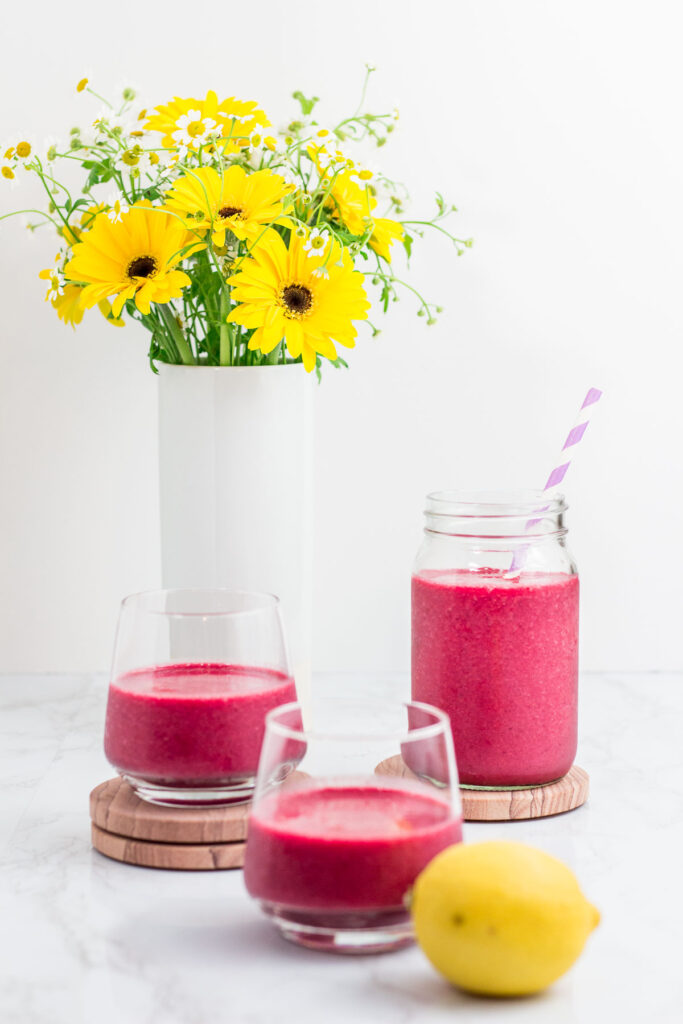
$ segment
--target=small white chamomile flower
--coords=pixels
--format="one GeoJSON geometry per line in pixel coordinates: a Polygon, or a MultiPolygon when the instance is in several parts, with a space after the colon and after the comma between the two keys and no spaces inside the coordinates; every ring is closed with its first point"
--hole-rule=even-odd
{"type": "Polygon", "coordinates": [[[23,139],[18,141],[15,147],[14,158],[19,165],[26,166],[31,161],[34,155],[34,150],[32,144],[23,139]]]}
{"type": "Polygon", "coordinates": [[[364,162],[356,166],[354,177],[362,186],[376,179],[380,173],[378,166],[371,162],[364,162]]]}
{"type": "Polygon", "coordinates": [[[329,243],[330,237],[329,232],[325,229],[314,228],[310,233],[306,241],[303,246],[304,251],[310,256],[322,256],[325,252],[329,243]]]}
{"type": "Polygon", "coordinates": [[[191,110],[186,114],[181,115],[176,122],[177,130],[172,133],[172,139],[182,147],[194,148],[210,142],[217,124],[212,118],[202,118],[201,111],[191,110]]]}
{"type": "Polygon", "coordinates": [[[45,300],[55,301],[64,294],[64,287],[61,278],[55,273],[50,279],[50,283],[47,295],[45,300]]]}

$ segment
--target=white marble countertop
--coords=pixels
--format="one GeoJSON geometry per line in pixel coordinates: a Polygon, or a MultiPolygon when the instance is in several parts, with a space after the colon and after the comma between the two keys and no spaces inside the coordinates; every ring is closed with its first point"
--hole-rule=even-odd
{"type": "MultiPolygon", "coordinates": [[[[279,937],[246,896],[240,872],[191,873],[156,871],[117,864],[90,850],[88,792],[112,773],[100,750],[107,683],[102,677],[32,676],[0,677],[0,1019],[5,1024],[212,1024],[338,1024],[432,1024],[489,1020],[550,1024],[606,1022],[680,1022],[683,1018],[681,871],[683,844],[683,674],[589,674],[582,679],[582,739],[578,761],[591,773],[592,795],[588,804],[574,812],[544,821],[466,825],[466,841],[506,837],[532,843],[562,858],[575,870],[587,896],[602,910],[603,920],[576,966],[548,992],[534,999],[507,1001],[474,999],[455,991],[440,979],[417,948],[374,957],[348,958],[294,948],[279,937]]],[[[329,690],[406,694],[406,677],[376,677],[371,687],[361,676],[324,675],[316,683],[329,690]]]]}

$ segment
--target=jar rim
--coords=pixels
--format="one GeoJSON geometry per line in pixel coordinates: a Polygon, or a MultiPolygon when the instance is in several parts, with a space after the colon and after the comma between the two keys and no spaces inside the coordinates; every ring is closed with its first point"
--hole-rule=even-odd
{"type": "Polygon", "coordinates": [[[426,498],[427,504],[426,514],[456,518],[471,518],[482,519],[495,518],[514,519],[522,517],[531,517],[540,513],[553,516],[564,512],[568,507],[563,493],[528,489],[526,490],[497,490],[475,491],[457,490],[435,491],[428,493],[426,498]]]}

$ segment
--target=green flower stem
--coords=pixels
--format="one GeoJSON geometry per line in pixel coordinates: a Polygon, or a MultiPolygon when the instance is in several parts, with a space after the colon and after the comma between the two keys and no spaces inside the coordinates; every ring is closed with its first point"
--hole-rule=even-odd
{"type": "Polygon", "coordinates": [[[55,220],[47,213],[43,210],[28,208],[23,210],[12,211],[6,214],[0,215],[0,221],[5,219],[23,214],[34,213],[46,218],[46,222],[51,222],[58,231],[60,227],[55,220]]]}
{"type": "Polygon", "coordinates": [[[156,305],[162,321],[165,327],[172,339],[177,349],[183,364],[188,365],[196,365],[196,360],[192,351],[191,347],[182,330],[178,324],[173,310],[168,303],[156,305]]]}
{"type": "MultiPolygon", "coordinates": [[[[48,196],[50,203],[53,203],[53,198],[45,179],[41,171],[36,169],[35,172],[39,178],[48,196]]],[[[59,216],[65,226],[69,228],[68,220],[64,216],[59,205],[53,204],[55,211],[59,216]]]]}
{"type": "Polygon", "coordinates": [[[472,244],[472,239],[461,239],[449,232],[438,224],[435,219],[431,221],[411,220],[400,220],[401,225],[418,225],[435,229],[443,234],[456,244],[469,248],[472,244]]]}
{"type": "Polygon", "coordinates": [[[114,110],[113,104],[94,90],[88,85],[86,85],[85,90],[93,96],[105,104],[110,110],[114,110]]]}
{"type": "Polygon", "coordinates": [[[232,338],[231,325],[227,323],[227,318],[230,308],[229,294],[226,288],[222,286],[220,297],[220,321],[219,364],[222,366],[228,366],[232,365],[232,338]]]}

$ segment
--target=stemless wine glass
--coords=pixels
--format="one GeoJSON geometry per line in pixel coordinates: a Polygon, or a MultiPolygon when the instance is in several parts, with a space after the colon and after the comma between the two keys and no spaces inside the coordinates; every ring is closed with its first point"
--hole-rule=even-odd
{"type": "Polygon", "coordinates": [[[462,839],[462,818],[449,719],[441,711],[419,702],[314,698],[310,710],[310,722],[303,719],[300,703],[286,705],[268,713],[248,834],[244,874],[246,888],[287,939],[307,947],[347,953],[379,952],[398,948],[413,940],[406,896],[418,874],[437,853],[462,839]],[[377,774],[375,769],[394,754],[394,763],[403,763],[401,776],[377,774]]]}
{"type": "Polygon", "coordinates": [[[162,590],[132,595],[121,603],[107,707],[104,746],[108,760],[142,798],[154,803],[188,806],[240,803],[252,796],[267,711],[296,699],[295,683],[290,673],[279,602],[274,595],[214,589],[162,590]]]}

